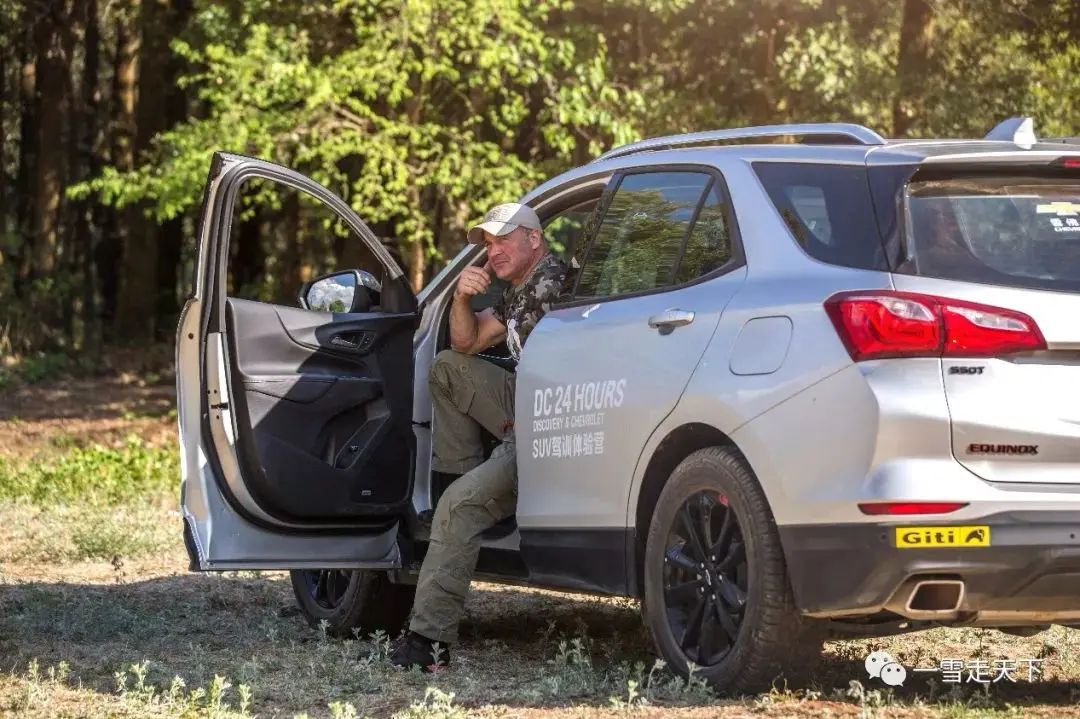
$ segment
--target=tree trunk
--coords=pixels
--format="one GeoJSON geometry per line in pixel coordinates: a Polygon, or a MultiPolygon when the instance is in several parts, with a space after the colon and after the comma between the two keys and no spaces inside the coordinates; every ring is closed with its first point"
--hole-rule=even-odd
{"type": "MultiPolygon", "coordinates": [[[[426,255],[422,237],[418,231],[411,236],[405,238],[407,256],[405,269],[411,286],[414,292],[418,292],[423,288],[426,265],[426,255]]],[[[430,211],[434,206],[432,195],[433,188],[427,188],[423,194],[414,188],[409,191],[410,201],[410,206],[425,209],[425,216],[430,216],[430,211]]]]}
{"type": "Polygon", "coordinates": [[[305,232],[306,227],[298,193],[290,190],[284,200],[284,228],[285,245],[280,256],[281,265],[283,269],[280,273],[281,282],[280,292],[276,294],[279,302],[287,303],[297,298],[299,290],[303,283],[303,273],[302,266],[304,254],[305,232]]]}
{"type": "MultiPolygon", "coordinates": [[[[134,165],[134,140],[138,39],[134,23],[138,0],[127,0],[127,4],[120,10],[116,22],[116,49],[112,90],[113,113],[111,133],[111,164],[120,171],[131,170],[134,165]]],[[[109,208],[95,259],[100,286],[102,327],[108,342],[115,338],[115,322],[118,315],[120,276],[119,272],[126,226],[121,220],[121,211],[109,208]]]]}
{"type": "Polygon", "coordinates": [[[252,215],[241,222],[231,242],[230,279],[229,294],[249,298],[255,297],[258,284],[262,278],[265,260],[265,254],[262,244],[262,239],[265,228],[265,210],[257,206],[252,215]]]}
{"type": "Polygon", "coordinates": [[[785,34],[782,21],[784,11],[777,0],[760,0],[754,6],[747,23],[747,29],[752,31],[754,36],[753,43],[745,52],[751,73],[748,84],[750,89],[746,99],[746,107],[735,112],[745,118],[741,121],[751,125],[771,124],[778,121],[776,93],[777,87],[776,55],[778,48],[782,47],[785,34]]]}
{"type": "Polygon", "coordinates": [[[23,240],[17,261],[19,267],[14,287],[16,297],[22,298],[26,281],[29,277],[31,264],[32,230],[32,220],[34,213],[34,203],[33,178],[36,172],[38,147],[37,118],[37,68],[34,47],[33,29],[37,23],[28,7],[24,13],[24,26],[21,30],[22,45],[19,87],[19,100],[21,109],[19,163],[15,187],[16,201],[16,231],[23,240]]]}
{"type": "MultiPolygon", "coordinates": [[[[157,230],[157,293],[154,314],[156,319],[155,336],[159,341],[169,339],[175,330],[179,315],[178,283],[184,235],[182,215],[163,223],[157,230]]],[[[181,35],[192,12],[192,0],[173,0],[171,10],[166,19],[160,51],[164,56],[165,73],[160,81],[164,86],[164,122],[160,130],[167,130],[184,121],[187,114],[186,92],[177,86],[177,81],[184,71],[182,60],[167,47],[171,38],[181,35]]]]}
{"type": "Polygon", "coordinates": [[[922,80],[930,53],[932,34],[933,10],[928,0],[905,0],[902,15],[897,66],[897,92],[893,107],[893,136],[899,138],[906,136],[910,128],[923,120],[923,107],[920,99],[922,80]]]}
{"type": "Polygon", "coordinates": [[[6,47],[0,50],[0,265],[7,263],[9,259],[4,250],[9,225],[8,178],[7,174],[6,137],[7,139],[4,109],[8,107],[8,58],[9,54],[6,47]]]}
{"type": "MultiPolygon", "coordinates": [[[[99,100],[98,84],[100,69],[100,36],[97,0],[85,0],[85,12],[84,67],[81,85],[82,113],[78,145],[78,162],[75,179],[77,183],[88,177],[98,176],[101,164],[95,147],[96,143],[99,100]]],[[[76,203],[76,217],[74,233],[77,260],[82,274],[82,314],[85,346],[97,345],[93,261],[93,227],[98,225],[95,211],[97,204],[85,199],[76,203]]]]}
{"type": "MultiPolygon", "coordinates": [[[[150,340],[156,327],[155,312],[159,302],[157,225],[144,215],[145,204],[141,203],[130,212],[128,233],[124,239],[121,272],[120,298],[117,317],[117,333],[122,341],[144,342],[150,340]]],[[[134,160],[139,163],[146,161],[141,155],[150,148],[150,140],[165,127],[164,107],[167,85],[171,86],[167,67],[168,0],[141,0],[138,25],[141,36],[138,66],[138,100],[136,108],[134,160]]]]}
{"type": "Polygon", "coordinates": [[[62,21],[56,8],[49,7],[35,30],[35,39],[38,69],[36,93],[39,104],[38,131],[39,154],[35,175],[34,195],[33,250],[31,274],[39,278],[54,273],[59,234],[62,182],[64,163],[63,145],[60,140],[63,130],[63,98],[65,94],[65,63],[59,43],[59,26],[62,21]]]}

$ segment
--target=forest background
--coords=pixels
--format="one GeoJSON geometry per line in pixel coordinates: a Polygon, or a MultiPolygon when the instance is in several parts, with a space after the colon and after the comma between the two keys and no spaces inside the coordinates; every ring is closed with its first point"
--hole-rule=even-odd
{"type": "MultiPolygon", "coordinates": [[[[1040,134],[1075,135],[1080,104],[1080,3],[1062,0],[327,0],[0,0],[0,358],[68,357],[93,358],[107,348],[169,344],[190,282],[199,205],[212,151],[223,150],[262,157],[292,167],[340,193],[399,257],[417,290],[463,246],[465,227],[493,203],[514,199],[547,177],[623,142],[654,135],[765,123],[835,121],[862,123],[887,136],[979,137],[1007,116],[1031,115],[1040,134]]],[[[233,246],[232,283],[274,296],[290,296],[318,271],[349,264],[349,244],[319,228],[316,215],[297,203],[278,205],[252,193],[233,246]]]]}

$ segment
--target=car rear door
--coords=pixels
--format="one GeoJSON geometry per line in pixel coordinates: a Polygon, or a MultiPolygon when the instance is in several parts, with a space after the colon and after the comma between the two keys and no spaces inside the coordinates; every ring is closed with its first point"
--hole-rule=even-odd
{"type": "Polygon", "coordinates": [[[581,270],[572,278],[573,296],[547,313],[532,332],[517,369],[516,428],[519,475],[517,519],[522,555],[535,580],[558,584],[567,576],[592,577],[607,590],[625,577],[624,555],[629,487],[643,448],[661,421],[673,410],[710,340],[722,312],[746,275],[723,177],[713,167],[694,166],[640,167],[615,174],[604,193],[587,245],[574,255],[581,270]]]}
{"type": "Polygon", "coordinates": [[[1080,484],[1080,176],[1076,160],[1041,165],[997,163],[976,168],[950,163],[947,158],[914,174],[904,194],[907,260],[895,280],[897,289],[946,298],[940,303],[947,334],[942,365],[944,387],[951,419],[953,453],[957,460],[976,475],[993,482],[1080,484]]]}
{"type": "MultiPolygon", "coordinates": [[[[177,337],[177,380],[184,534],[194,570],[398,567],[397,518],[411,501],[415,452],[412,426],[413,336],[417,321],[417,303],[401,269],[359,217],[342,200],[317,183],[281,166],[250,158],[219,153],[213,157],[200,221],[194,286],[182,312],[177,337]],[[374,261],[371,270],[381,275],[381,290],[372,294],[378,304],[361,312],[334,312],[229,295],[229,259],[243,242],[234,229],[239,193],[248,184],[289,193],[344,226],[374,261]]],[[[293,272],[296,268],[278,267],[273,272],[293,272]]]]}

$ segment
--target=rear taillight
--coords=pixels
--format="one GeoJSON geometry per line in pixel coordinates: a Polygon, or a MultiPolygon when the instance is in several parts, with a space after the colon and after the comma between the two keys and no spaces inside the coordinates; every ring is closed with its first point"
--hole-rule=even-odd
{"type": "Polygon", "coordinates": [[[825,301],[825,308],[853,360],[857,361],[901,357],[985,357],[1046,348],[1045,341],[1035,321],[1025,314],[1010,310],[937,296],[889,290],[870,290],[838,293],[825,301]]]}

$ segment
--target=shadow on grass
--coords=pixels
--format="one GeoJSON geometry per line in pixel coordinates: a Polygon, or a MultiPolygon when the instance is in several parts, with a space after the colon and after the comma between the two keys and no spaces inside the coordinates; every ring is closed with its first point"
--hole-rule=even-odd
{"type": "Polygon", "coordinates": [[[112,377],[95,379],[69,379],[47,383],[23,385],[5,389],[0,404],[0,422],[17,418],[24,421],[81,420],[114,420],[144,417],[166,417],[175,406],[175,386],[172,381],[160,379],[154,383],[143,386],[124,382],[112,377]]]}
{"type": "MultiPolygon", "coordinates": [[[[625,696],[637,662],[647,674],[656,660],[636,608],[630,604],[507,588],[474,588],[451,669],[431,676],[399,671],[384,663],[363,664],[357,654],[369,643],[327,639],[295,612],[291,587],[285,574],[235,576],[190,574],[128,583],[100,584],[36,583],[0,584],[0,652],[4,670],[21,674],[34,658],[42,668],[67,662],[71,682],[108,695],[117,692],[116,672],[147,661],[147,682],[166,690],[175,675],[189,687],[208,686],[217,674],[253,689],[255,713],[322,712],[332,700],[353,703],[361,714],[385,715],[423,699],[425,687],[433,685],[455,693],[457,704],[560,707],[577,706],[610,707],[612,696],[625,696]],[[586,638],[575,655],[573,638],[586,638]]],[[[983,687],[970,681],[957,689],[934,676],[910,672],[904,686],[891,689],[876,679],[868,678],[862,661],[826,652],[821,662],[787,685],[793,691],[816,687],[823,699],[865,705],[890,694],[893,705],[906,706],[916,699],[954,701],[988,707],[1075,704],[1078,683],[1041,680],[993,683],[984,697],[983,687]],[[851,680],[858,680],[866,692],[846,695],[851,680]]],[[[672,703],[710,703],[716,699],[670,695],[672,703]]]]}

